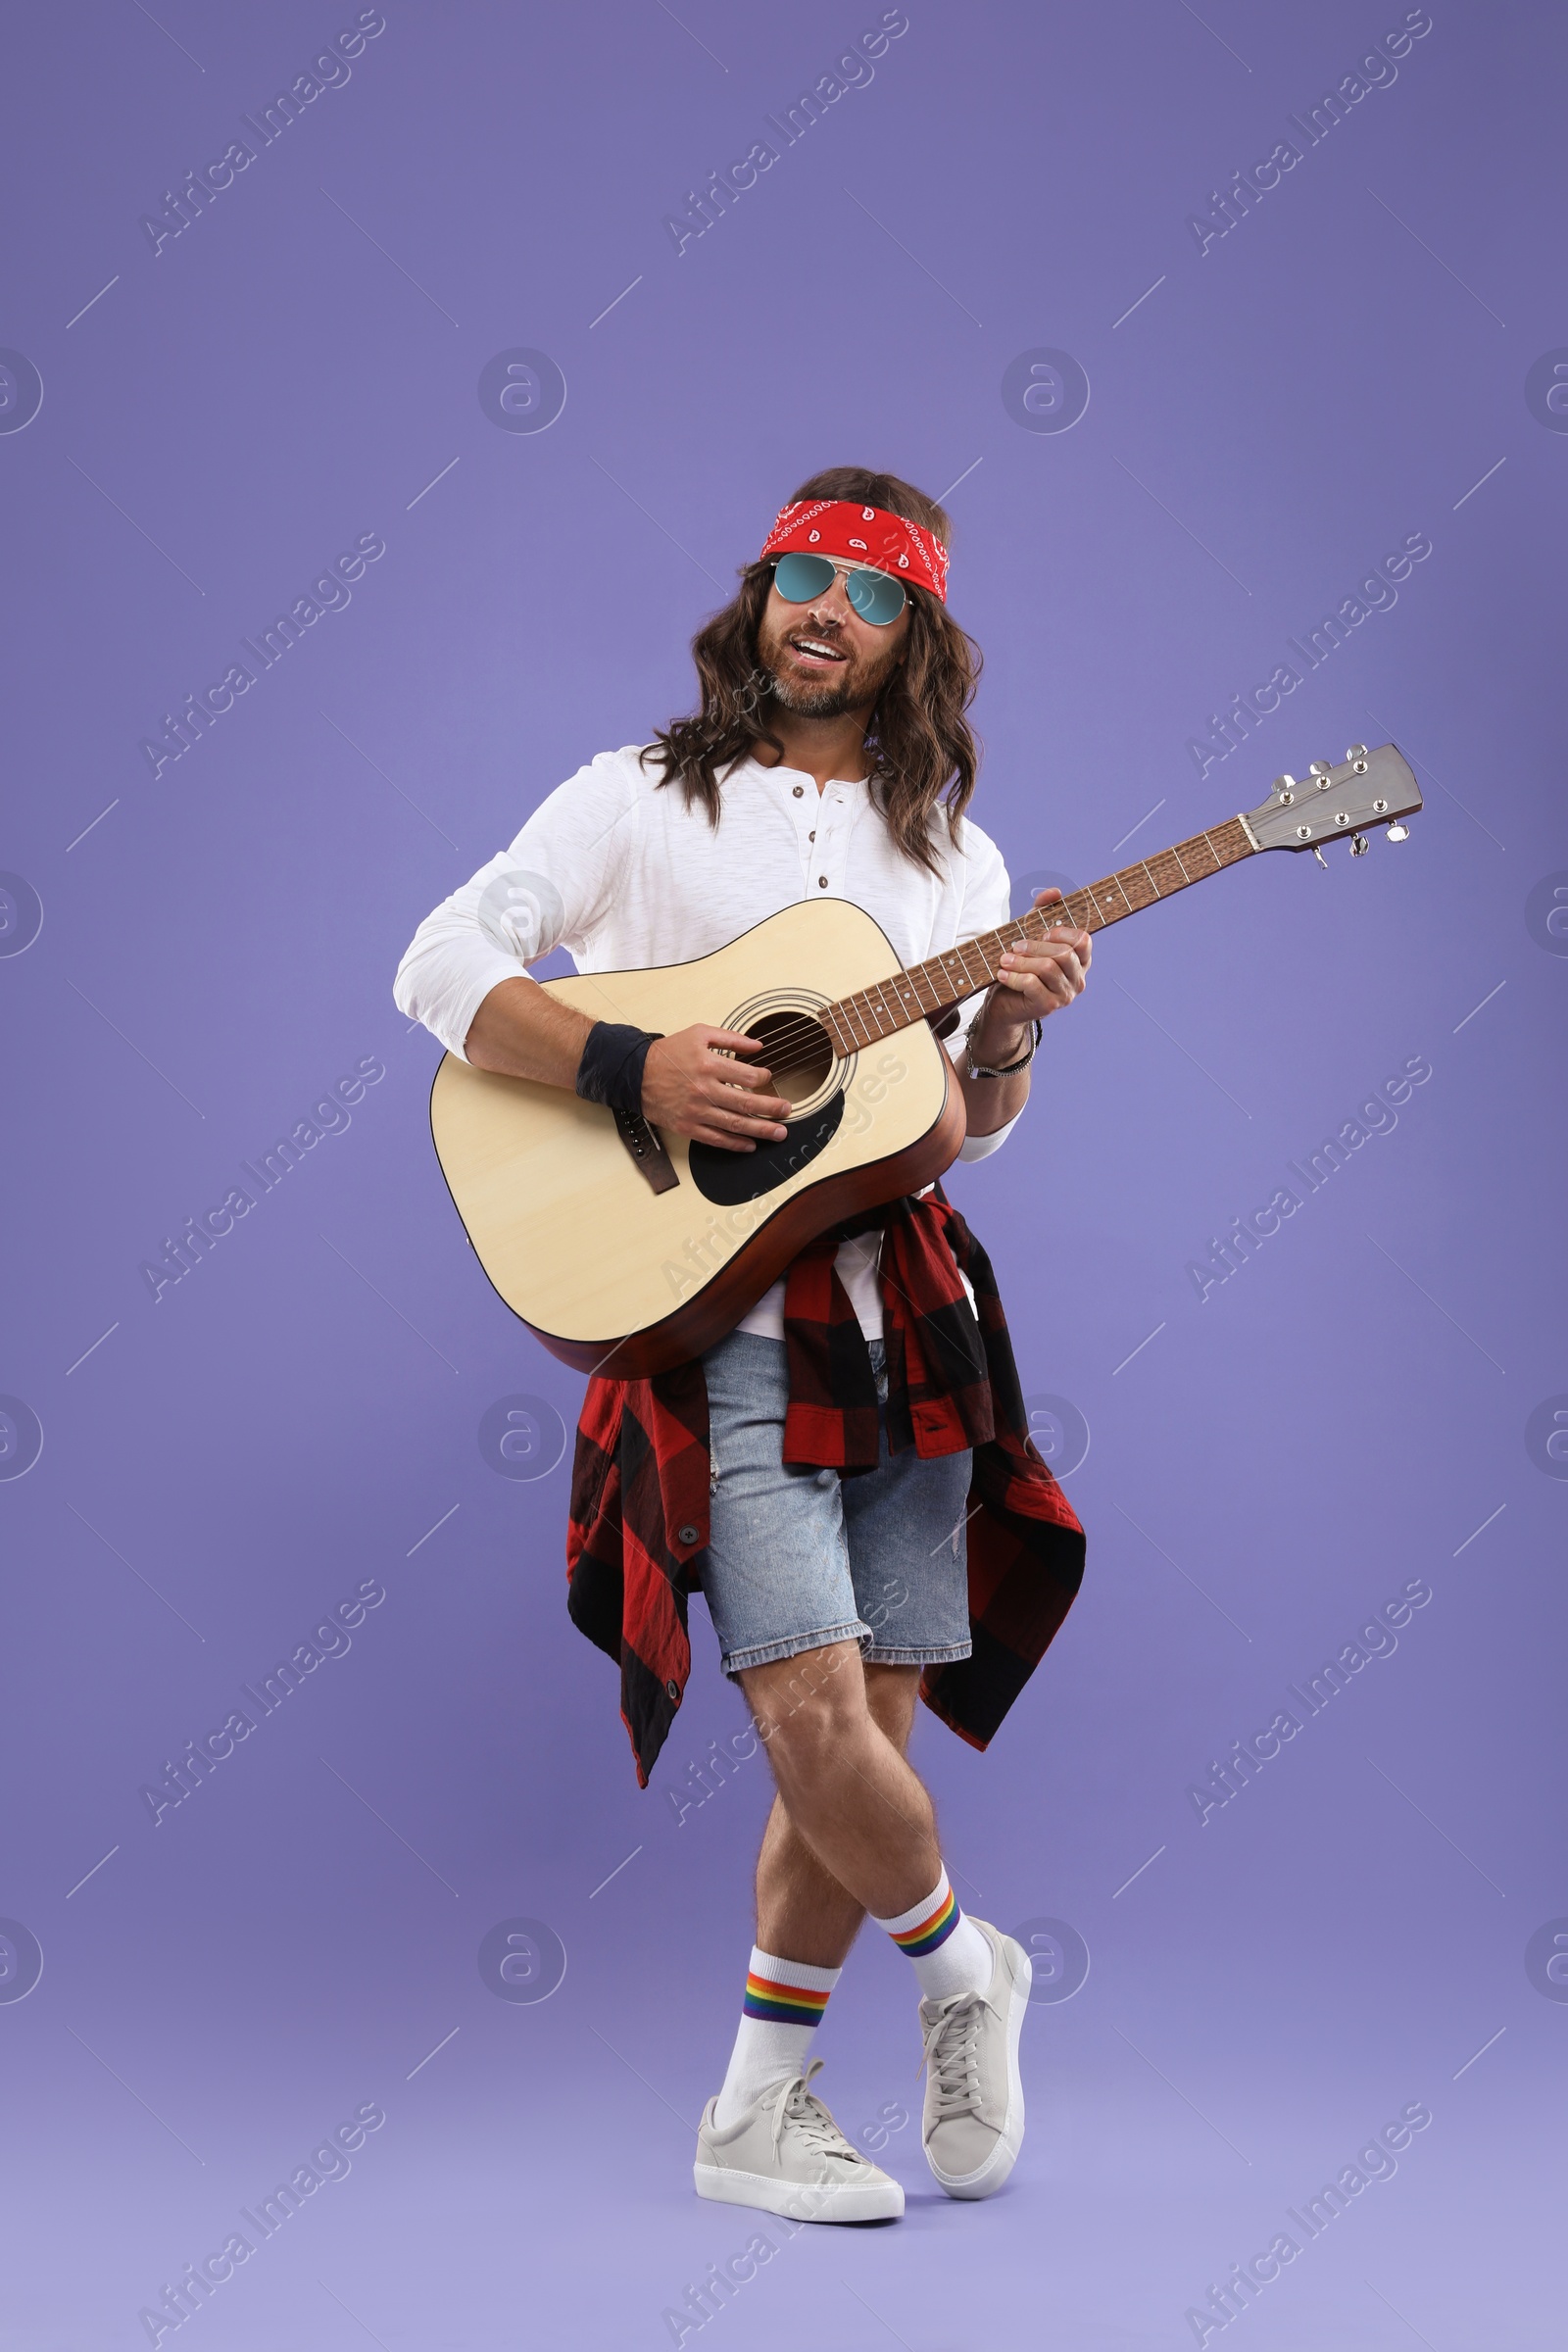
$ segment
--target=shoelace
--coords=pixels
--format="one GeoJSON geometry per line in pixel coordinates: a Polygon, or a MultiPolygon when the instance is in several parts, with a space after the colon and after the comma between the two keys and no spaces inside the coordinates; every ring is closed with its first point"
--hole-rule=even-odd
{"type": "Polygon", "coordinates": [[[842,2133],[825,2105],[810,2092],[808,2086],[825,2061],[813,2058],[806,2072],[782,2082],[773,2106],[772,2144],[776,2155],[786,2126],[792,2126],[809,2152],[858,2162],[866,2161],[842,2133]]]}
{"type": "Polygon", "coordinates": [[[950,1996],[926,2031],[921,2071],[929,2071],[935,2091],[936,2123],[978,2112],[981,2100],[978,2056],[978,2042],[982,2012],[995,2010],[985,1994],[978,1992],[950,1996]]]}

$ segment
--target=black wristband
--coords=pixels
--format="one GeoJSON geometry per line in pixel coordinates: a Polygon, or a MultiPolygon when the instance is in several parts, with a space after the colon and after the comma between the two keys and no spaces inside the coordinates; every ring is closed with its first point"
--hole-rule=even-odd
{"type": "Polygon", "coordinates": [[[628,1024],[598,1023],[592,1028],[584,1046],[575,1080],[575,1093],[582,1099],[640,1115],[644,1067],[649,1048],[663,1033],[650,1033],[628,1024]]]}

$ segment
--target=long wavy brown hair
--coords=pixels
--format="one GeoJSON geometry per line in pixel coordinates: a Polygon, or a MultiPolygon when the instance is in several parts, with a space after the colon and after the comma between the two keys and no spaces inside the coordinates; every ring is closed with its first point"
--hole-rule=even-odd
{"type": "MultiPolygon", "coordinates": [[[[979,751],[965,714],[974,697],[981,669],[981,651],[929,591],[906,582],[910,611],[905,661],[893,671],[874,708],[865,736],[871,793],[898,847],[916,864],[935,870],[929,823],[935,807],[943,807],[952,838],[975,787],[979,751]]],[[[757,662],[758,631],[771,585],[771,562],[742,566],[740,590],[731,603],[708,620],[692,641],[702,699],[695,714],[674,720],[642,752],[643,760],[661,766],[660,786],[677,784],[689,805],[701,805],[715,827],[720,815],[722,776],[762,743],[783,755],[784,745],[767,722],[771,679],[757,662]]],[[[950,540],[946,511],[911,485],[886,472],[847,466],[820,470],[793,492],[793,501],[845,500],[880,507],[950,540]]]]}

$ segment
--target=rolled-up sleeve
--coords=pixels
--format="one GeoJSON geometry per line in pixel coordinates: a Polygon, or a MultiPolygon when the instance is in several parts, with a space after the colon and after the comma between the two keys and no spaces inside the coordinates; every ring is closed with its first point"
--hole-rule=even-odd
{"type": "MultiPolygon", "coordinates": [[[[979,828],[966,820],[963,829],[965,856],[965,887],[956,938],[956,945],[999,928],[1010,918],[1010,883],[1001,852],[979,828]]],[[[1003,1146],[1017,1123],[1016,1117],[992,1133],[966,1136],[958,1157],[965,1162],[982,1159],[1003,1146]]],[[[955,1064],[961,1060],[971,1028],[985,1002],[983,992],[963,1004],[958,1028],[944,1042],[955,1064]]]]}
{"type": "Polygon", "coordinates": [[[638,798],[634,749],[602,755],[547,797],[509,845],[422,920],[397,969],[392,994],[401,1012],[426,1026],[450,1054],[466,1060],[466,1038],[482,1002],[502,981],[527,975],[527,967],[561,946],[580,955],[595,922],[609,904],[624,858],[638,798]]]}

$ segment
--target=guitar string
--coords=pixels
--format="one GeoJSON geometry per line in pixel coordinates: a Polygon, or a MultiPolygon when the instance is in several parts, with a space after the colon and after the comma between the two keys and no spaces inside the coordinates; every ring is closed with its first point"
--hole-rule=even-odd
{"type": "MultiPolygon", "coordinates": [[[[912,984],[919,1016],[948,1009],[964,997],[948,998],[930,1008],[919,1004],[919,986],[932,967],[949,966],[956,960],[967,980],[967,956],[973,953],[988,975],[984,986],[994,985],[987,948],[1012,946],[1069,925],[1094,932],[1155,904],[1255,853],[1239,817],[1232,817],[1154,856],[1152,860],[1139,860],[1044,907],[1037,906],[991,932],[956,943],[954,948],[851,993],[814,1016],[799,1015],[769,1042],[773,1059],[763,1064],[776,1076],[794,1075],[819,1057],[823,1042],[834,1051],[825,1016],[860,1006],[859,1020],[875,1032],[865,1043],[876,1043],[913,1022],[904,1021],[887,1030],[879,1024],[888,1017],[884,991],[904,980],[912,984]],[[1196,874],[1188,874],[1181,853],[1199,854],[1205,847],[1216,862],[1196,874]],[[1099,896],[1114,890],[1123,903],[1108,915],[1102,912],[1099,896]],[[1142,891],[1141,873],[1151,886],[1153,896],[1134,898],[1126,885],[1130,880],[1142,891]],[[808,1053],[808,1060],[778,1062],[778,1054],[808,1053]],[[1214,846],[1213,834],[1225,836],[1223,858],[1214,846]]],[[[942,984],[927,980],[939,998],[945,996],[942,984]]],[[[982,993],[972,987],[964,995],[982,993]]]]}
{"type": "MultiPolygon", "coordinates": [[[[793,1027],[787,1028],[765,1043],[774,1058],[761,1064],[777,1075],[787,1074],[808,1063],[778,1063],[778,1053],[812,1052],[819,1038],[832,1053],[832,1042],[825,1029],[822,1016],[798,1016],[793,1027]]],[[[966,954],[973,954],[985,971],[988,958],[980,953],[984,940],[997,940],[1005,945],[1016,945],[1060,924],[1061,917],[1053,910],[1053,920],[1038,930],[1021,918],[978,939],[972,938],[959,943],[943,956],[927,959],[937,963],[956,956],[962,969],[966,954]]],[[[927,966],[902,967],[900,972],[837,1002],[841,1004],[853,1003],[861,997],[879,996],[883,990],[924,971],[927,966]]],[[[928,1010],[941,1011],[964,1000],[960,997],[929,1008],[920,1004],[916,987],[916,1019],[923,1017],[928,1010]]],[[[990,973],[980,987],[964,991],[965,995],[978,994],[993,982],[990,973]]],[[[896,1034],[896,1030],[879,1030],[876,1037],[867,1042],[879,1042],[881,1037],[896,1034]]],[[[912,1022],[900,1022],[898,1027],[910,1026],[912,1022]]],[[[824,1014],[836,1007],[823,1007],[824,1014]]]]}
{"type": "MultiPolygon", "coordinates": [[[[975,954],[985,970],[989,958],[981,951],[987,941],[1015,946],[1030,937],[1044,937],[1051,929],[1069,926],[1094,931],[1168,897],[1233,862],[1229,858],[1194,877],[1187,876],[1181,864],[1178,850],[1193,848],[1206,839],[1200,834],[1179,844],[1176,850],[1161,852],[1152,862],[1157,866],[1174,861],[1178,877],[1172,887],[1161,892],[1155,883],[1153,898],[1133,902],[1120,877],[1137,878],[1139,866],[1129,866],[1044,907],[1032,907],[1026,913],[990,933],[955,944],[955,948],[914,967],[901,967],[900,972],[838,1001],[839,1004],[853,1004],[859,999],[875,997],[901,979],[914,979],[932,964],[947,963],[956,957],[967,976],[964,960],[966,952],[975,954]],[[1091,918],[1100,913],[1096,896],[1114,887],[1126,903],[1116,913],[1096,922],[1091,918]],[[1089,902],[1085,910],[1068,914],[1080,902],[1089,902]]],[[[776,1063],[778,1052],[793,1053],[806,1050],[818,1037],[826,1037],[822,1016],[797,1016],[795,1027],[785,1029],[770,1042],[775,1061],[762,1064],[778,1075],[790,1074],[809,1063],[776,1063]]],[[[948,1008],[940,1005],[928,1008],[921,1005],[916,1018],[928,1011],[948,1008]]],[[[1151,866],[1145,863],[1144,870],[1152,884],[1155,881],[1151,866]]],[[[897,1032],[880,1030],[870,1043],[897,1032]]],[[[838,1007],[823,1007],[825,1013],[838,1007]]],[[[977,988],[966,993],[981,994],[977,988]]],[[[1224,830],[1217,824],[1211,831],[1224,830]]]]}
{"type": "MultiPolygon", "coordinates": [[[[798,1016],[794,1025],[763,1044],[770,1057],[761,1063],[774,1078],[791,1075],[810,1066],[812,1060],[820,1058],[824,1046],[830,1057],[833,1054],[833,1045],[820,1016],[798,1016]],[[806,1053],[805,1061],[779,1061],[780,1052],[787,1054],[806,1053]]],[[[1016,918],[1013,922],[982,937],[1013,945],[1037,933],[1027,925],[1026,918],[1016,918]]],[[[900,974],[888,975],[886,981],[871,984],[866,991],[854,992],[855,996],[880,995],[882,990],[926,967],[901,967],[900,974]]],[[[964,951],[979,953],[982,939],[968,939],[947,953],[964,963],[964,951]]],[[[929,1008],[918,1005],[915,1019],[923,1017],[928,1009],[938,1011],[950,1008],[942,1005],[929,1008]]],[[[1053,908],[1053,919],[1038,935],[1059,923],[1060,918],[1053,908]]],[[[896,1030],[882,1030],[870,1042],[879,1042],[882,1037],[897,1034],[896,1030]]],[[[988,958],[979,955],[983,970],[988,958]]],[[[965,992],[971,995],[982,993],[979,988],[965,992]]],[[[913,1026],[912,1022],[901,1022],[898,1026],[913,1026]]],[[[933,961],[946,961],[946,956],[929,959],[933,961]]],[[[992,985],[989,972],[985,986],[992,985]]],[[[853,998],[838,1003],[854,1002],[853,998]]],[[[824,1013],[834,1007],[824,1007],[824,1013]]]]}
{"type": "MultiPolygon", "coordinates": [[[[985,969],[987,958],[981,952],[989,941],[1011,946],[1062,924],[1062,916],[1054,905],[1049,911],[1049,920],[1041,924],[1032,923],[1028,917],[1019,917],[990,933],[972,937],[956,944],[953,949],[914,967],[905,967],[846,999],[838,1000],[840,1004],[857,1001],[860,997],[874,996],[902,981],[913,981],[933,963],[956,959],[961,967],[967,955],[974,955],[985,969]]],[[[797,1015],[794,1026],[783,1030],[769,1042],[775,1055],[782,1050],[790,1052],[805,1048],[817,1037],[826,1037],[822,1016],[836,1007],[829,1005],[819,1015],[797,1015]]],[[[942,1010],[945,1006],[926,1007],[920,1004],[916,1017],[921,1017],[929,1010],[942,1010]]],[[[970,995],[981,993],[980,988],[971,988],[964,993],[970,995]]],[[[991,984],[989,973],[982,987],[991,984]]],[[[1031,915],[1046,911],[1031,909],[1031,915]]],[[[1078,922],[1074,927],[1083,928],[1085,924],[1078,922]]],[[[961,998],[949,1001],[963,1002],[961,998]]]]}

